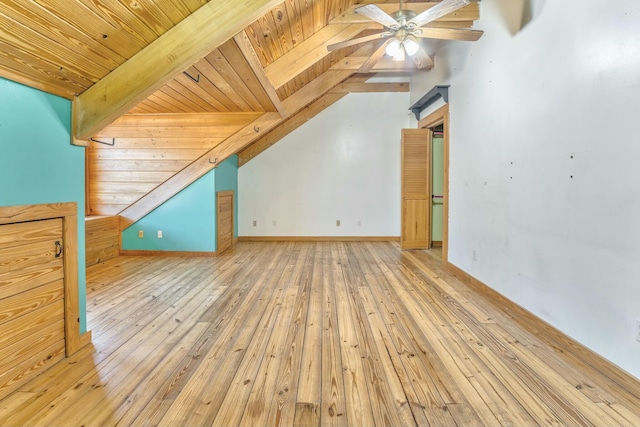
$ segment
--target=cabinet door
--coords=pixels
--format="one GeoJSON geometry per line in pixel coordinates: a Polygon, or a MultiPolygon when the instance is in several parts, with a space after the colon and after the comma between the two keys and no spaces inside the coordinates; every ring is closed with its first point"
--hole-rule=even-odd
{"type": "Polygon", "coordinates": [[[431,158],[430,145],[431,132],[427,129],[402,129],[401,180],[402,209],[401,216],[401,248],[406,249],[417,249],[428,248],[430,240],[430,203],[431,185],[430,172],[431,158]]]}
{"type": "Polygon", "coordinates": [[[20,223],[0,225],[0,398],[5,396],[64,357],[65,353],[65,334],[63,226],[61,218],[20,223]]]}
{"type": "Polygon", "coordinates": [[[234,191],[222,191],[217,193],[217,245],[216,252],[221,253],[232,246],[233,242],[234,226],[233,218],[234,208],[233,200],[234,200],[234,191]]]}

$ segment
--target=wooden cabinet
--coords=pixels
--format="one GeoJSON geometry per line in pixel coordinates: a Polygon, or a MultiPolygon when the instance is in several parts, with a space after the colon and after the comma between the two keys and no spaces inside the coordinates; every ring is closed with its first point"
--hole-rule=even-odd
{"type": "Polygon", "coordinates": [[[9,207],[0,207],[0,399],[52,365],[78,349],[80,341],[78,315],[77,252],[77,230],[76,207],[74,203],[65,204],[9,207]]]}
{"type": "Polygon", "coordinates": [[[221,253],[229,248],[233,245],[234,233],[234,191],[221,191],[217,193],[217,242],[216,253],[221,253]]]}
{"type": "Polygon", "coordinates": [[[431,189],[430,169],[431,161],[430,143],[431,133],[429,129],[402,129],[401,175],[401,195],[402,199],[401,206],[401,248],[406,249],[417,249],[428,248],[430,240],[430,211],[431,189]]]}

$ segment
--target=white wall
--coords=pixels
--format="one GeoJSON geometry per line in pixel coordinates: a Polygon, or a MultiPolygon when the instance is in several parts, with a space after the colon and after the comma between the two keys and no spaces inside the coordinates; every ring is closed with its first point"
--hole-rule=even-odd
{"type": "Polygon", "coordinates": [[[239,236],[400,236],[400,129],[409,127],[409,93],[371,93],[348,95],[322,112],[239,169],[239,236]],[[341,221],[341,227],[336,227],[336,219],[341,221]],[[257,227],[252,225],[256,219],[257,227]]]}
{"type": "Polygon", "coordinates": [[[636,319],[640,319],[640,145],[637,140],[640,133],[640,3],[636,0],[602,1],[482,0],[478,28],[486,30],[482,39],[475,43],[439,44],[435,71],[413,78],[411,100],[416,100],[435,85],[449,83],[451,120],[449,258],[451,262],[640,378],[640,342],[636,341],[636,319]],[[472,261],[472,251],[477,249],[477,261],[472,261]]]}

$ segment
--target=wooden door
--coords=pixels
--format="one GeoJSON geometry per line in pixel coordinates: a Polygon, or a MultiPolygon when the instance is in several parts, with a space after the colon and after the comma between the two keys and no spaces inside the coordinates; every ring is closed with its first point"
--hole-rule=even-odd
{"type": "Polygon", "coordinates": [[[402,199],[401,226],[401,249],[421,249],[429,247],[430,237],[430,221],[431,187],[430,171],[431,159],[430,145],[431,132],[427,129],[402,129],[401,177],[401,195],[402,199]]]}
{"type": "Polygon", "coordinates": [[[232,246],[234,235],[234,191],[222,191],[217,193],[217,247],[216,252],[221,253],[232,246]]]}
{"type": "Polygon", "coordinates": [[[63,225],[62,218],[0,225],[0,399],[42,371],[65,357],[65,301],[63,225]]]}

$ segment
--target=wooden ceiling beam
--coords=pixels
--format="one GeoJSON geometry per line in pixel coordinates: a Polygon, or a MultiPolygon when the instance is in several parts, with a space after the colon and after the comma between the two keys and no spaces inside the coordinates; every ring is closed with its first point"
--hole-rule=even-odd
{"type": "Polygon", "coordinates": [[[409,83],[366,83],[359,78],[361,75],[365,79],[371,78],[375,74],[360,74],[356,78],[352,77],[337,85],[328,91],[325,95],[299,111],[279,124],[273,129],[255,141],[238,153],[239,159],[239,166],[242,166],[285,137],[324,110],[329,107],[349,93],[392,92],[409,92],[409,83]]]}
{"type": "Polygon", "coordinates": [[[75,140],[85,140],[91,137],[169,82],[177,75],[214,50],[282,1],[280,0],[247,0],[231,2],[224,0],[211,0],[172,28],[73,100],[72,134],[75,140]]]}
{"type": "MultiPolygon", "coordinates": [[[[473,2],[468,5],[438,19],[437,22],[441,23],[445,22],[466,21],[474,21],[479,19],[479,6],[477,2],[473,2]]],[[[355,14],[354,9],[364,4],[358,4],[332,19],[329,24],[357,24],[371,22],[371,20],[362,14],[355,14]]],[[[407,3],[403,4],[403,10],[411,10],[419,14],[438,4],[438,2],[425,2],[421,3],[407,3]]],[[[376,5],[389,15],[399,10],[399,3],[385,3],[376,5]]]]}
{"type": "Polygon", "coordinates": [[[356,82],[350,83],[344,82],[331,89],[330,93],[361,93],[384,92],[409,92],[409,83],[354,83],[356,82]]]}
{"type": "MultiPolygon", "coordinates": [[[[139,220],[205,174],[232,155],[239,152],[282,122],[282,116],[276,112],[265,113],[219,144],[208,151],[202,156],[118,214],[121,216],[121,230],[125,229],[139,220]]],[[[322,96],[351,75],[353,71],[328,71],[323,74],[283,101],[284,109],[292,115],[322,96]]]]}
{"type": "MultiPolygon", "coordinates": [[[[249,112],[225,112],[221,113],[169,113],[159,114],[155,113],[147,114],[128,114],[121,117],[116,120],[103,131],[106,132],[112,126],[125,127],[172,126],[178,126],[182,127],[189,126],[209,126],[232,125],[243,125],[259,117],[263,113],[249,112]]],[[[120,135],[115,135],[115,137],[120,137],[120,135]]]]}
{"type": "Polygon", "coordinates": [[[271,101],[275,109],[284,117],[286,116],[286,112],[279,97],[273,85],[269,79],[264,68],[261,63],[254,49],[246,32],[244,30],[234,36],[234,39],[236,43],[260,83],[271,101]]]}
{"type": "Polygon", "coordinates": [[[326,94],[294,115],[288,118],[272,130],[248,146],[238,153],[239,159],[239,166],[242,166],[295,130],[324,110],[348,94],[345,92],[333,92],[333,88],[331,93],[326,94]]]}
{"type": "Polygon", "coordinates": [[[310,82],[287,99],[283,101],[286,110],[292,114],[305,107],[329,91],[354,73],[350,70],[344,70],[342,71],[327,71],[317,78],[310,82]]]}
{"type": "MultiPolygon", "coordinates": [[[[362,70],[362,72],[370,73],[383,72],[396,72],[398,73],[419,70],[411,60],[407,59],[403,62],[397,62],[392,60],[394,59],[387,57],[381,57],[374,65],[370,71],[362,70]]],[[[341,70],[351,70],[354,72],[360,72],[362,66],[369,58],[369,56],[348,56],[331,67],[330,70],[336,71],[341,70]]]]}
{"type": "Polygon", "coordinates": [[[276,90],[316,63],[330,54],[326,46],[329,44],[351,39],[370,26],[366,24],[360,24],[356,25],[337,25],[327,26],[299,44],[272,63],[265,68],[266,74],[276,90]]]}
{"type": "Polygon", "coordinates": [[[196,113],[174,114],[130,114],[121,117],[98,133],[95,137],[96,139],[113,138],[185,138],[229,137],[243,126],[259,118],[263,113],[226,113],[196,113]]]}

